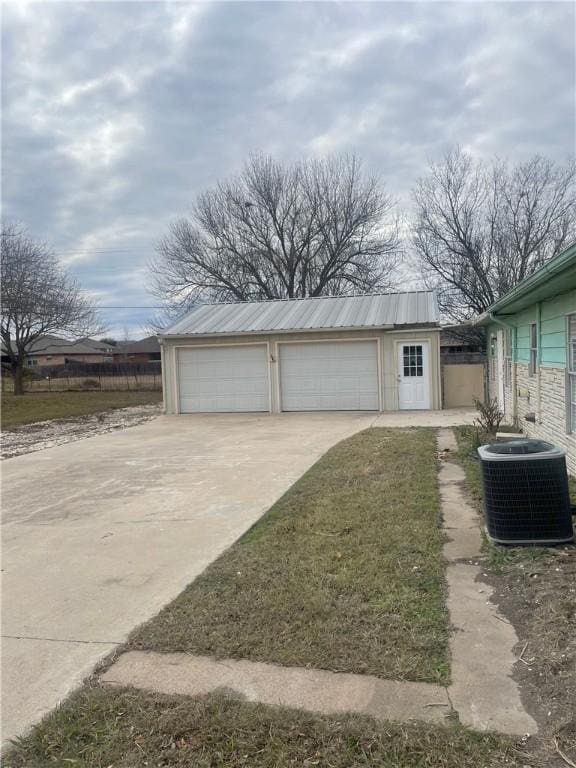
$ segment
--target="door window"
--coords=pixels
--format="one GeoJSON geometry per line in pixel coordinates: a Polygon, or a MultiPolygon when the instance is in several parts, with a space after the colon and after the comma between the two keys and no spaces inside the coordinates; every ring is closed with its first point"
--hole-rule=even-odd
{"type": "Polygon", "coordinates": [[[403,373],[404,377],[423,377],[423,349],[422,345],[403,345],[403,373]]]}

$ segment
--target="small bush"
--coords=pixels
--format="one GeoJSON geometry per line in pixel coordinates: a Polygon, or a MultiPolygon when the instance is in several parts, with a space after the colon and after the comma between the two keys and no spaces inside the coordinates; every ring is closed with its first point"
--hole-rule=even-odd
{"type": "Polygon", "coordinates": [[[493,438],[497,432],[504,417],[504,415],[500,410],[496,399],[484,402],[474,397],[474,404],[478,414],[474,421],[474,425],[478,431],[493,438]]]}
{"type": "Polygon", "coordinates": [[[85,379],[82,383],[82,385],[81,385],[83,389],[89,389],[100,388],[100,384],[98,380],[94,379],[85,379]]]}

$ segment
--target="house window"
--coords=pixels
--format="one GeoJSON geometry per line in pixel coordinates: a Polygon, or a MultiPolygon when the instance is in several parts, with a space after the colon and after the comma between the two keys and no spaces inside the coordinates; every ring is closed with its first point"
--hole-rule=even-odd
{"type": "Polygon", "coordinates": [[[530,325],[530,339],[529,362],[529,375],[534,376],[537,370],[538,356],[538,346],[537,325],[534,323],[530,325]]]}
{"type": "Polygon", "coordinates": [[[568,427],[570,432],[576,432],[576,313],[567,317],[567,387],[568,391],[567,404],[568,427]]]}
{"type": "Polygon", "coordinates": [[[38,365],[38,363],[37,359],[31,358],[27,360],[27,366],[29,367],[33,367],[38,365]]]}
{"type": "Polygon", "coordinates": [[[496,335],[491,335],[489,343],[489,377],[490,381],[495,382],[497,381],[497,339],[496,335]]]}
{"type": "Polygon", "coordinates": [[[506,387],[510,387],[512,383],[512,330],[508,328],[505,332],[504,341],[504,382],[506,387]]]}

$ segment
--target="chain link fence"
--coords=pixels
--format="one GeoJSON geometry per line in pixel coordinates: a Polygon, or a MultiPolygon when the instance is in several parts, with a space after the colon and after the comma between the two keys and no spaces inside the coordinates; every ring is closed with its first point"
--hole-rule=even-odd
{"type": "MultiPolygon", "coordinates": [[[[162,385],[160,363],[121,364],[107,363],[98,364],[92,363],[51,367],[35,367],[25,369],[25,392],[73,391],[162,391],[162,385]]],[[[2,368],[2,392],[13,392],[13,384],[9,369],[2,368]]]]}

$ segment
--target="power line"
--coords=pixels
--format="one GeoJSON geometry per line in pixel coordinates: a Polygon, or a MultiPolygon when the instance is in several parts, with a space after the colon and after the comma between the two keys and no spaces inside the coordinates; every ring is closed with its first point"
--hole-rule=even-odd
{"type": "Polygon", "coordinates": [[[58,253],[65,254],[79,254],[102,253],[135,252],[133,253],[147,252],[151,253],[151,250],[145,251],[141,248],[132,247],[130,248],[103,248],[85,249],[81,248],[69,249],[58,249],[60,248],[53,249],[58,253]]]}
{"type": "Polygon", "coordinates": [[[164,306],[118,306],[114,305],[112,306],[98,306],[95,308],[99,310],[104,309],[115,309],[113,310],[122,309],[153,309],[164,310],[168,308],[164,306]]]}

